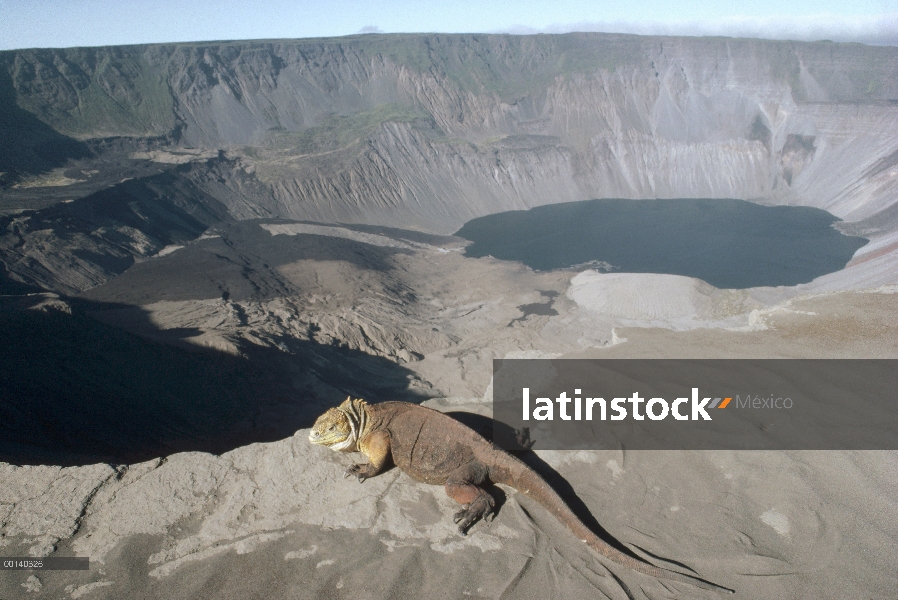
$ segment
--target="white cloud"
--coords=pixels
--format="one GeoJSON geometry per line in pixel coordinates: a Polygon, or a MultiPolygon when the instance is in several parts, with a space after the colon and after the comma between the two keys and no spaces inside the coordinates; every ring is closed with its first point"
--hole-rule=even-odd
{"type": "Polygon", "coordinates": [[[815,41],[824,39],[839,42],[856,42],[878,45],[898,45],[898,12],[887,14],[864,16],[851,16],[824,14],[803,17],[785,16],[758,17],[738,16],[712,20],[690,20],[659,22],[628,22],[624,21],[592,22],[581,22],[569,24],[554,24],[541,29],[523,26],[514,26],[502,31],[507,33],[520,34],[586,32],[628,33],[644,35],[699,36],[716,36],[815,41]]]}

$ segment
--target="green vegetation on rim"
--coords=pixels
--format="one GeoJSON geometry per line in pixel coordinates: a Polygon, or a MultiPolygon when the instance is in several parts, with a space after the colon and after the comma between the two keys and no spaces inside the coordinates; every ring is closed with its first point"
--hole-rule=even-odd
{"type": "Polygon", "coordinates": [[[299,132],[288,132],[281,128],[272,128],[267,145],[273,148],[287,150],[296,155],[313,154],[337,150],[363,140],[383,124],[389,122],[410,122],[432,118],[426,111],[396,104],[385,103],[375,106],[372,110],[360,112],[349,115],[332,115],[319,125],[299,132]]]}
{"type": "Polygon", "coordinates": [[[156,136],[168,134],[176,125],[172,95],[162,70],[148,62],[145,57],[129,48],[76,48],[65,50],[29,50],[15,53],[10,71],[17,93],[17,102],[20,107],[32,113],[59,132],[78,138],[117,136],[156,136]]]}
{"type": "Polygon", "coordinates": [[[432,118],[426,111],[396,104],[386,103],[375,106],[372,110],[346,115],[331,115],[319,125],[299,132],[290,132],[280,127],[270,129],[263,146],[242,148],[242,153],[253,161],[256,175],[261,181],[269,183],[289,176],[293,171],[293,163],[298,159],[308,159],[327,154],[332,161],[335,154],[343,154],[348,157],[356,155],[362,142],[386,123],[411,123],[425,121],[432,125],[432,118]]]}

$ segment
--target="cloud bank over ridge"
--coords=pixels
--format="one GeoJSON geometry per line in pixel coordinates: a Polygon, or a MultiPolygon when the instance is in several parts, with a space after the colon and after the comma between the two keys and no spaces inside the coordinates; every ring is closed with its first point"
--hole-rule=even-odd
{"type": "Polygon", "coordinates": [[[622,33],[644,35],[697,36],[716,36],[811,41],[828,40],[836,42],[856,42],[874,45],[898,45],[898,12],[876,15],[852,16],[825,14],[810,16],[771,16],[767,17],[737,16],[708,20],[646,21],[584,21],[567,24],[554,24],[541,28],[515,25],[499,32],[521,35],[543,33],[593,32],[622,33]]]}

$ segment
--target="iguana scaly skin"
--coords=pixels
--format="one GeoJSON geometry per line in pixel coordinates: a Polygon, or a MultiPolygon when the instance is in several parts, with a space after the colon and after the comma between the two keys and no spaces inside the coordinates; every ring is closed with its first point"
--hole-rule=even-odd
{"type": "Polygon", "coordinates": [[[533,470],[517,458],[495,447],[479,434],[447,415],[425,407],[405,402],[386,402],[369,406],[364,400],[347,398],[339,407],[330,409],[316,421],[309,436],[310,442],[344,452],[362,452],[368,459],[368,464],[355,464],[346,471],[345,476],[355,475],[361,482],[382,472],[388,465],[389,457],[397,467],[417,481],[445,486],[446,494],[464,506],[454,517],[462,535],[479,519],[491,520],[494,514],[495,500],[482,486],[488,482],[504,484],[512,487],[538,502],[599,554],[635,571],[655,577],[691,584],[705,589],[731,593],[731,590],[691,576],[655,566],[621,552],[604,542],[577,517],[560,496],[533,470]]]}

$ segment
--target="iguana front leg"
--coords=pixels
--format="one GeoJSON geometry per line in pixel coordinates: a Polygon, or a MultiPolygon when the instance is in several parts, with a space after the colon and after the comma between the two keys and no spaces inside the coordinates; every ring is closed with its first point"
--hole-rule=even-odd
{"type": "Polygon", "coordinates": [[[367,457],[369,462],[366,464],[355,464],[348,468],[344,474],[344,477],[355,475],[361,483],[366,479],[374,476],[383,471],[385,467],[390,454],[390,438],[388,432],[380,430],[365,436],[358,444],[359,450],[367,457]]]}

